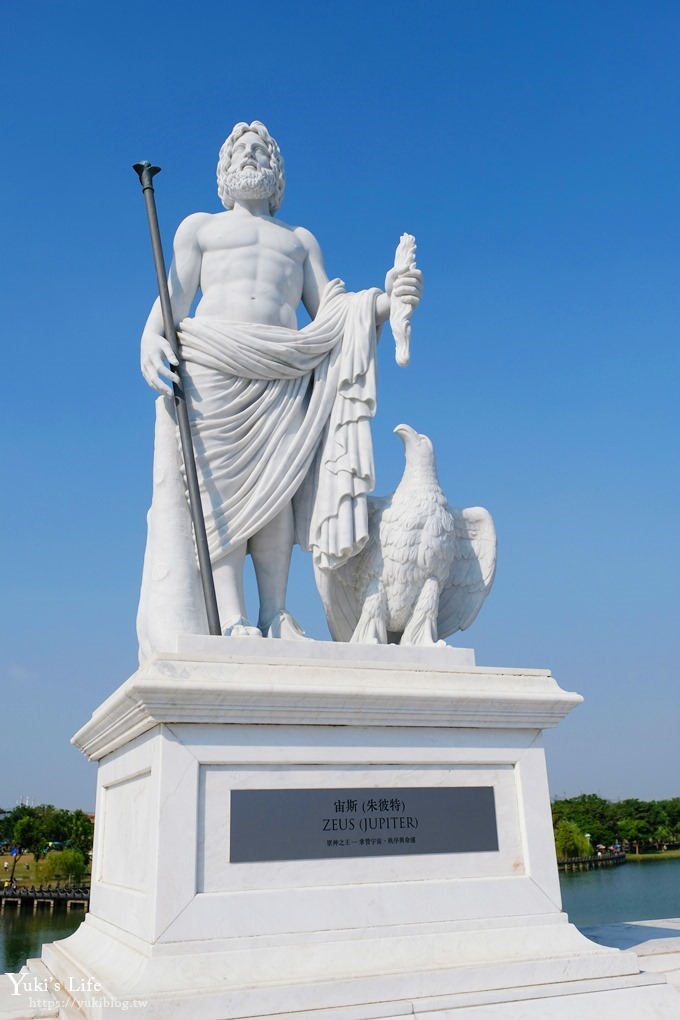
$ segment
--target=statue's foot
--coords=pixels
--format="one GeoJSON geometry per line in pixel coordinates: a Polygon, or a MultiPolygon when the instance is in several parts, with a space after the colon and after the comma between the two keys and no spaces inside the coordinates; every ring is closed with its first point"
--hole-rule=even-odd
{"type": "Polygon", "coordinates": [[[235,619],[222,630],[225,637],[262,637],[262,633],[259,628],[255,626],[244,617],[240,616],[235,619]]]}
{"type": "MultiPolygon", "coordinates": [[[[304,631],[291,614],[285,610],[280,610],[273,618],[266,629],[266,635],[270,638],[277,638],[287,640],[311,640],[306,635],[304,631]]],[[[261,629],[265,632],[265,626],[261,629]]]]}

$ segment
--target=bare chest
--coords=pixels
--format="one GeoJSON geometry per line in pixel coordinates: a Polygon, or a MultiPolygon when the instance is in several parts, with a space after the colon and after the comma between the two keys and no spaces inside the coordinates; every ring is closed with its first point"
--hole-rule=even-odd
{"type": "Polygon", "coordinates": [[[264,258],[287,259],[302,266],[306,256],[305,249],[292,228],[272,220],[256,217],[243,217],[228,213],[217,216],[202,228],[197,238],[204,257],[228,255],[264,258]]]}
{"type": "Polygon", "coordinates": [[[196,314],[218,316],[235,321],[256,321],[296,328],[295,310],[301,299],[306,251],[293,229],[268,218],[227,213],[218,215],[203,226],[197,238],[201,251],[200,289],[203,295],[196,314]]]}

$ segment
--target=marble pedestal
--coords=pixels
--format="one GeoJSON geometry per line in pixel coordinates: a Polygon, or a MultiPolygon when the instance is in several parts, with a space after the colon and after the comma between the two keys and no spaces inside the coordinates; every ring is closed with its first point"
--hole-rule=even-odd
{"type": "MultiPolygon", "coordinates": [[[[91,1020],[110,1020],[125,1011],[154,1020],[265,1020],[325,1020],[538,1018],[679,1017],[680,998],[661,975],[641,974],[636,955],[596,946],[579,934],[561,911],[541,733],[557,723],[582,699],[561,690],[547,671],[476,668],[471,651],[451,649],[412,650],[213,638],[184,638],[176,652],[152,660],[108,699],[73,739],[85,754],[99,762],[91,913],[74,936],[43,948],[43,966],[91,1020]],[[233,791],[416,790],[442,789],[492,789],[498,849],[378,854],[307,859],[231,861],[230,805],[233,791]]],[[[286,818],[263,823],[260,839],[274,859],[286,818]]]]}

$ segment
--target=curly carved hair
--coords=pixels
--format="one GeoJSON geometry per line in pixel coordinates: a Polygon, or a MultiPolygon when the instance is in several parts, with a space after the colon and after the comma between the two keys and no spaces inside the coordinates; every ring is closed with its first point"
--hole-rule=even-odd
{"type": "Polygon", "coordinates": [[[276,190],[269,200],[270,214],[275,214],[281,204],[285,187],[284,161],[277,142],[269,133],[267,127],[261,122],[256,120],[251,123],[241,122],[237,123],[220,149],[217,170],[218,196],[226,209],[233,209],[234,201],[226,189],[226,175],[230,165],[234,145],[243,134],[250,132],[257,133],[267,146],[269,152],[270,166],[276,177],[276,190]]]}

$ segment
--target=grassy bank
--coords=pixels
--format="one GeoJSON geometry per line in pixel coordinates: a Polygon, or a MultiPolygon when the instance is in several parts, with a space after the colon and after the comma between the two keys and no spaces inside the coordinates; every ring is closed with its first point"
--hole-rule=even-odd
{"type": "MultiPolygon", "coordinates": [[[[64,875],[48,879],[43,879],[40,868],[40,862],[36,862],[32,854],[26,853],[21,856],[16,864],[15,879],[18,886],[29,887],[33,885],[38,886],[43,883],[54,885],[59,883],[65,884],[68,876],[64,875]]],[[[14,859],[9,855],[0,855],[0,887],[8,881],[11,874],[14,859]]],[[[88,872],[83,880],[85,884],[89,883],[90,877],[88,872]]]]}
{"type": "Polygon", "coordinates": [[[674,850],[654,852],[655,853],[641,853],[637,854],[633,852],[628,852],[626,856],[626,862],[645,862],[667,860],[680,858],[680,849],[674,849],[674,850]]]}
{"type": "MultiPolygon", "coordinates": [[[[18,885],[24,886],[26,885],[39,884],[37,865],[32,854],[23,854],[16,863],[15,874],[15,879],[18,885]]],[[[10,855],[0,855],[0,882],[4,883],[8,879],[11,874],[14,860],[10,855]]]]}

